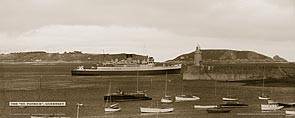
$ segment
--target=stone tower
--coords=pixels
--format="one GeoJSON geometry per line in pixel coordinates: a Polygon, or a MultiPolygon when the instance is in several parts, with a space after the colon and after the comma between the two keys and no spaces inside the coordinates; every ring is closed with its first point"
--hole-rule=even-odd
{"type": "Polygon", "coordinates": [[[194,53],[194,64],[197,66],[201,66],[202,60],[201,49],[199,43],[196,48],[196,51],[194,53]]]}

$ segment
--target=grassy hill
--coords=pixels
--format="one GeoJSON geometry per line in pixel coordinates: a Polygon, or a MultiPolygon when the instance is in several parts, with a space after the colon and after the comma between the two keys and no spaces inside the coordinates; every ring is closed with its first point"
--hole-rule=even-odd
{"type": "MultiPolygon", "coordinates": [[[[208,49],[204,50],[200,50],[202,51],[202,57],[203,61],[208,62],[220,61],[227,62],[225,61],[236,62],[234,61],[243,62],[271,62],[280,61],[280,60],[276,60],[272,58],[256,52],[250,51],[239,51],[235,50],[215,49],[208,49]]],[[[192,52],[190,53],[181,55],[172,60],[167,61],[169,62],[171,61],[178,62],[192,62],[194,58],[194,52],[192,52]]],[[[280,59],[282,60],[284,59],[280,59]]]]}
{"type": "Polygon", "coordinates": [[[132,54],[127,54],[123,53],[119,54],[93,54],[83,53],[78,51],[61,53],[48,53],[41,51],[36,51],[34,52],[24,52],[5,54],[1,54],[0,57],[0,62],[98,62],[96,63],[107,61],[116,60],[116,59],[120,61],[121,60],[125,60],[129,57],[131,56],[134,60],[143,60],[147,58],[148,57],[140,55],[132,54]]]}

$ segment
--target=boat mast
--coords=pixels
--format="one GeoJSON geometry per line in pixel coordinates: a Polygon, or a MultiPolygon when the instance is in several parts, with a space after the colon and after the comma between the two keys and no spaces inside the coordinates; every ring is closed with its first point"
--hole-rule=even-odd
{"type": "Polygon", "coordinates": [[[263,66],[263,80],[262,78],[263,82],[262,94],[262,98],[264,95],[264,89],[265,83],[264,84],[265,75],[265,66],[263,66]]]}
{"type": "Polygon", "coordinates": [[[137,82],[137,86],[136,90],[138,93],[139,89],[138,91],[139,85],[138,74],[138,70],[137,72],[137,77],[136,75],[137,82]]]}
{"type": "Polygon", "coordinates": [[[109,99],[106,100],[105,108],[106,106],[107,105],[108,105],[110,99],[111,102],[111,97],[110,93],[111,89],[111,80],[109,83],[108,93],[109,99]]]}
{"type": "Polygon", "coordinates": [[[166,72],[166,76],[165,80],[166,78],[165,87],[165,98],[167,95],[167,70],[166,72]]]}

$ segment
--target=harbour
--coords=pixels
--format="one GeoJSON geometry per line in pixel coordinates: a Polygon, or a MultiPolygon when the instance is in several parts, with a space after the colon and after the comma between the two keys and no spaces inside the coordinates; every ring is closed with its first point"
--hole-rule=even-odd
{"type": "MultiPolygon", "coordinates": [[[[263,88],[260,86],[243,86],[245,83],[201,80],[187,81],[189,80],[183,80],[181,75],[167,75],[169,87],[167,94],[171,96],[176,96],[182,93],[182,88],[180,83],[183,83],[183,93],[197,96],[201,98],[200,100],[188,102],[176,102],[172,104],[174,111],[170,113],[155,114],[155,113],[150,114],[140,113],[138,109],[142,106],[146,107],[151,106],[161,105],[160,100],[164,94],[166,79],[165,75],[139,76],[72,76],[69,70],[76,67],[81,64],[44,64],[40,65],[26,64],[1,64],[1,94],[0,98],[1,112],[1,117],[28,118],[33,114],[55,114],[67,117],[76,118],[77,103],[84,104],[80,108],[79,118],[104,117],[135,117],[148,118],[159,117],[168,118],[175,117],[188,118],[197,116],[201,118],[227,117],[234,118],[239,116],[243,113],[261,114],[262,112],[260,107],[261,101],[257,99],[263,88]],[[120,102],[121,111],[114,113],[104,113],[104,101],[103,96],[108,93],[109,81],[112,81],[112,91],[116,91],[119,89],[126,91],[134,92],[137,87],[137,77],[138,81],[139,90],[145,90],[148,95],[153,98],[152,100],[142,101],[120,102]],[[193,109],[194,105],[222,104],[222,97],[226,96],[227,92],[227,86],[230,86],[232,95],[238,97],[240,101],[249,105],[249,107],[243,108],[233,108],[231,112],[224,114],[209,114],[204,110],[193,109]],[[7,104],[11,101],[22,102],[33,101],[37,102],[56,101],[66,101],[66,107],[11,107],[7,104]]],[[[266,86],[266,91],[271,98],[276,101],[289,102],[294,102],[295,87],[276,87],[266,86]]],[[[249,118],[260,118],[262,115],[242,115],[242,117],[249,118]]],[[[270,118],[285,117],[284,115],[264,115],[270,118]]],[[[269,114],[283,114],[285,110],[279,110],[274,112],[269,112],[269,114]]]]}

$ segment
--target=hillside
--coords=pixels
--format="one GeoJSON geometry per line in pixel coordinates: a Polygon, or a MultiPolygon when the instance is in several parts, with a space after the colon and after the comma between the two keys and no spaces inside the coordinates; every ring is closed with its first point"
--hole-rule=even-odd
{"type": "MultiPolygon", "coordinates": [[[[202,58],[204,62],[212,62],[219,61],[224,62],[228,61],[235,62],[270,62],[281,61],[285,61],[282,59],[276,59],[276,60],[270,57],[251,51],[246,51],[228,50],[221,49],[219,50],[212,49],[208,49],[206,50],[202,50],[202,58]]],[[[169,62],[187,62],[189,63],[193,61],[194,57],[194,52],[192,52],[190,53],[181,55],[172,60],[167,61],[169,62]]],[[[276,58],[278,57],[277,55],[276,58]]]]}
{"type": "Polygon", "coordinates": [[[83,53],[79,51],[70,52],[60,53],[49,53],[41,51],[36,51],[34,52],[24,52],[5,54],[1,54],[0,57],[0,62],[95,62],[100,63],[98,62],[113,61],[118,61],[125,60],[129,57],[132,57],[133,60],[144,60],[148,58],[145,56],[133,54],[127,54],[123,53],[119,54],[93,54],[83,53]]]}

